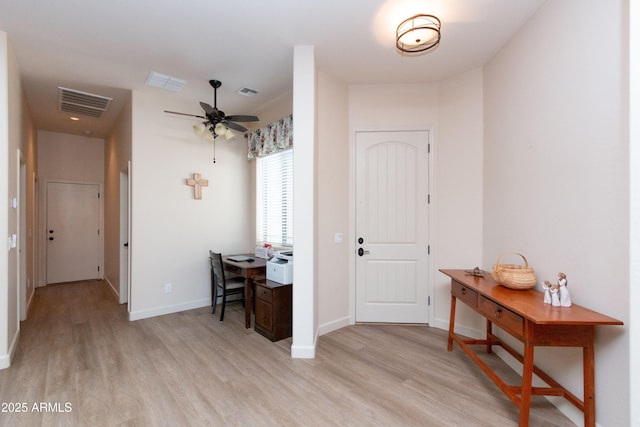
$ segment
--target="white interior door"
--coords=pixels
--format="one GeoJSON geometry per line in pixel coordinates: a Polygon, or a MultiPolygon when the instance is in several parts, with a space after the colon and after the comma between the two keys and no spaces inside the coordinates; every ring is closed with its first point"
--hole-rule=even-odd
{"type": "Polygon", "coordinates": [[[61,183],[51,182],[47,184],[47,227],[46,231],[47,251],[47,284],[91,279],[100,278],[100,220],[99,185],[95,184],[61,183]]]}
{"type": "Polygon", "coordinates": [[[20,150],[18,150],[19,178],[19,191],[18,220],[19,224],[18,241],[17,240],[19,255],[19,321],[27,320],[27,297],[30,293],[31,289],[30,283],[28,283],[27,270],[27,239],[26,194],[26,164],[20,160],[20,150]]]}
{"type": "Polygon", "coordinates": [[[355,141],[356,153],[356,256],[356,322],[428,323],[428,197],[429,135],[427,131],[395,131],[391,132],[357,132],[355,141]]]}
{"type": "Polygon", "coordinates": [[[119,288],[119,303],[123,304],[128,302],[129,290],[129,225],[129,176],[128,172],[121,172],[120,175],[120,257],[119,288]]]}

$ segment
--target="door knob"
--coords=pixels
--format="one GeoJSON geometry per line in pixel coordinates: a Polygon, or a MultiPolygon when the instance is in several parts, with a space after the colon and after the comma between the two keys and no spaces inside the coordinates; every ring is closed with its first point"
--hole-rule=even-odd
{"type": "Polygon", "coordinates": [[[359,248],[358,251],[358,255],[361,256],[366,255],[364,254],[369,254],[370,252],[363,249],[364,248],[359,248]]]}
{"type": "Polygon", "coordinates": [[[54,237],[49,237],[49,240],[52,241],[54,240],[54,237]]]}

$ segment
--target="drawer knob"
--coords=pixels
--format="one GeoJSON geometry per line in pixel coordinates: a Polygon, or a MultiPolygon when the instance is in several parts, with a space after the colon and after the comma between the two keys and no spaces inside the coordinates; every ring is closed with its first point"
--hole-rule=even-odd
{"type": "Polygon", "coordinates": [[[502,312],[502,309],[499,309],[499,308],[495,310],[494,315],[495,318],[499,318],[502,312]]]}
{"type": "Polygon", "coordinates": [[[464,295],[468,294],[467,293],[467,289],[466,288],[462,288],[461,290],[461,294],[464,295]]]}

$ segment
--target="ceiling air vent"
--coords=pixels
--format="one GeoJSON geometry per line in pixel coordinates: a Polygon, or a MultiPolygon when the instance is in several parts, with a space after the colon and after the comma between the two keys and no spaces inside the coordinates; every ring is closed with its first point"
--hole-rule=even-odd
{"type": "Polygon", "coordinates": [[[58,98],[60,111],[73,114],[82,115],[99,119],[102,119],[111,104],[112,98],[102,96],[66,88],[62,87],[58,87],[58,98]]]}
{"type": "Polygon", "coordinates": [[[243,87],[239,89],[235,92],[237,93],[248,97],[254,96],[259,93],[258,92],[257,90],[246,87],[243,87]]]}
{"type": "Polygon", "coordinates": [[[155,72],[151,72],[148,76],[145,83],[150,86],[164,89],[175,92],[180,92],[186,84],[186,80],[180,79],[162,74],[155,72]]]}

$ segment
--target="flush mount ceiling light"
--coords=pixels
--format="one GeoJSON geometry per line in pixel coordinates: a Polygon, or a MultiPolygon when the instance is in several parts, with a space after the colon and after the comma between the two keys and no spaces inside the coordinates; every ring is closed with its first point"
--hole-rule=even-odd
{"type": "Polygon", "coordinates": [[[396,46],[400,53],[413,54],[423,53],[433,49],[439,44],[441,35],[440,31],[441,23],[435,15],[419,14],[402,21],[398,26],[396,32],[396,46]]]}

